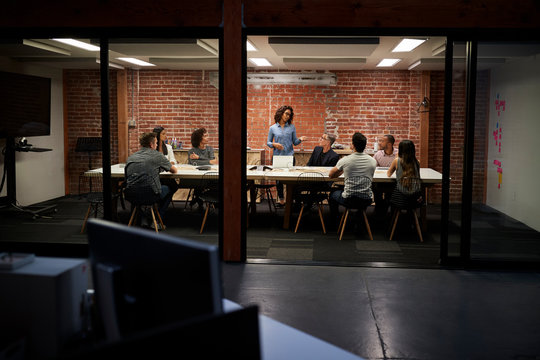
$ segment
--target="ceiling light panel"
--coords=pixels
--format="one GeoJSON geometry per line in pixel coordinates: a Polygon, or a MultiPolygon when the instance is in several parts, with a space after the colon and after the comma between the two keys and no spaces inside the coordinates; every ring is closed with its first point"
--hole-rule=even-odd
{"type": "Polygon", "coordinates": [[[420,45],[426,41],[426,39],[410,39],[404,38],[406,39],[402,39],[400,43],[391,51],[394,52],[409,52],[413,50],[420,45]]]}
{"type": "Polygon", "coordinates": [[[141,66],[155,66],[155,65],[144,61],[139,59],[126,57],[120,57],[115,59],[123,61],[130,63],[141,66]]]}
{"type": "Polygon", "coordinates": [[[250,61],[257,66],[262,67],[269,67],[273,65],[265,58],[249,58],[250,61]]]}
{"type": "Polygon", "coordinates": [[[401,59],[391,59],[387,58],[380,61],[377,65],[377,67],[391,67],[401,61],[401,59]]]}
{"type": "Polygon", "coordinates": [[[100,49],[99,47],[94,45],[90,44],[77,40],[69,38],[53,38],[52,40],[66,44],[79,48],[90,51],[99,51],[100,49]]]}
{"type": "Polygon", "coordinates": [[[253,51],[258,51],[256,47],[248,40],[246,42],[246,51],[250,52],[253,51]]]}

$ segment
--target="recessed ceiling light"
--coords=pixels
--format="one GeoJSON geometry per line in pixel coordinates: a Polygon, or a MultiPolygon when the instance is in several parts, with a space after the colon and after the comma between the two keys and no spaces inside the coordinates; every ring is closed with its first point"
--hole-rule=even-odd
{"type": "Polygon", "coordinates": [[[157,66],[154,64],[152,64],[148,62],[134,58],[126,57],[119,57],[121,58],[116,58],[116,59],[127,62],[137,65],[142,66],[157,66]]]}
{"type": "Polygon", "coordinates": [[[383,59],[375,66],[380,67],[391,67],[401,61],[401,59],[383,59]]]}
{"type": "Polygon", "coordinates": [[[77,40],[69,38],[53,38],[52,40],[67,44],[76,47],[86,50],[91,51],[98,51],[101,49],[97,46],[93,45],[77,40]]]}
{"type": "Polygon", "coordinates": [[[409,52],[411,51],[426,41],[426,39],[409,39],[405,38],[391,51],[394,52],[409,52]]]}
{"type": "Polygon", "coordinates": [[[257,66],[262,66],[260,67],[267,66],[272,66],[272,64],[265,58],[249,58],[249,60],[257,66]]]}
{"type": "Polygon", "coordinates": [[[246,42],[246,50],[249,51],[257,51],[257,47],[256,49],[255,47],[248,39],[246,42]]]}

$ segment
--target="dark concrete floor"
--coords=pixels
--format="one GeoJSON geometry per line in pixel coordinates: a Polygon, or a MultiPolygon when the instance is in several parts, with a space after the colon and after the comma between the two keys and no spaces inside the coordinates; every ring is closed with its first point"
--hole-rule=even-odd
{"type": "Polygon", "coordinates": [[[257,304],[261,313],[367,359],[540,359],[540,272],[511,272],[348,267],[246,264],[223,264],[224,296],[244,306],[257,304]]]}

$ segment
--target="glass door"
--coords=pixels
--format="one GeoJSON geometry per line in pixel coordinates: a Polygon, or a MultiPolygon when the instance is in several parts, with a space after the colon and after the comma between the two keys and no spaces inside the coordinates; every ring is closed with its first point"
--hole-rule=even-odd
{"type": "Polygon", "coordinates": [[[474,150],[471,225],[471,259],[493,260],[540,261],[540,198],[538,186],[539,171],[533,160],[537,151],[537,135],[540,131],[540,122],[538,121],[540,89],[540,47],[539,43],[514,42],[479,42],[476,80],[475,107],[474,150]]]}

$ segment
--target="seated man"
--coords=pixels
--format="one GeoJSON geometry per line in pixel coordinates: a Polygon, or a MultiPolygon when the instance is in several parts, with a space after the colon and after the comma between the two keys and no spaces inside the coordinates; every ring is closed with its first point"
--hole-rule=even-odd
{"type": "Polygon", "coordinates": [[[344,173],[344,183],[345,185],[343,190],[336,190],[331,193],[329,201],[331,216],[331,223],[336,224],[339,209],[339,205],[346,205],[357,199],[364,201],[367,206],[371,203],[372,193],[371,187],[353,186],[349,178],[360,176],[366,176],[372,180],[376,167],[376,160],[372,157],[364,152],[367,143],[367,139],[363,134],[356,132],[352,138],[352,147],[353,153],[340,159],[335,166],[329,171],[329,177],[336,178],[344,173]]]}
{"type": "Polygon", "coordinates": [[[125,169],[126,183],[126,193],[131,193],[135,195],[143,195],[142,192],[146,190],[152,192],[159,201],[159,213],[162,218],[171,200],[173,195],[168,186],[161,184],[159,175],[161,171],[169,171],[176,174],[177,168],[160,152],[156,151],[157,147],[157,141],[156,134],[151,132],[141,134],[139,141],[142,149],[128,157],[125,169]]]}
{"type": "Polygon", "coordinates": [[[331,167],[335,166],[339,159],[339,155],[330,148],[336,139],[335,135],[331,135],[324,133],[321,137],[319,142],[319,146],[315,147],[309,160],[306,166],[314,166],[331,167]]]}
{"type": "MultiPolygon", "coordinates": [[[[377,167],[390,167],[394,159],[397,157],[398,149],[394,147],[395,138],[391,135],[385,135],[378,138],[378,146],[379,150],[374,154],[374,158],[377,162],[377,167]]],[[[375,205],[375,215],[379,218],[383,218],[387,213],[389,206],[390,197],[394,188],[395,184],[391,183],[374,183],[372,186],[374,195],[375,205]]]]}
{"type": "MultiPolygon", "coordinates": [[[[309,160],[306,166],[334,167],[339,159],[339,155],[330,148],[336,139],[335,136],[324,133],[320,138],[319,145],[315,147],[309,160]]],[[[300,208],[300,198],[299,193],[306,190],[306,188],[313,187],[312,195],[313,199],[320,197],[319,193],[329,191],[333,183],[329,181],[326,185],[316,184],[307,185],[302,188],[295,189],[295,194],[293,195],[295,203],[293,209],[296,210],[300,208]]],[[[309,208],[314,204],[309,201],[306,205],[309,208]]],[[[304,200],[307,197],[303,196],[304,200]]]]}

